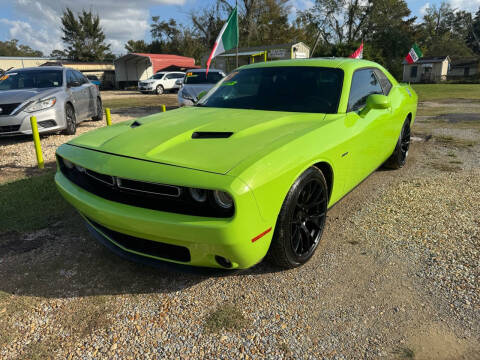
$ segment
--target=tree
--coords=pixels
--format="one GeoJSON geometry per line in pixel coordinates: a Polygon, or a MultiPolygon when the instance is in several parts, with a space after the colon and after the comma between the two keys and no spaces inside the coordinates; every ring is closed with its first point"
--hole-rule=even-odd
{"type": "Polygon", "coordinates": [[[11,56],[34,57],[43,57],[42,51],[34,50],[28,46],[24,45],[19,45],[17,39],[13,39],[6,41],[0,41],[0,56],[11,56]]]}
{"type": "Polygon", "coordinates": [[[466,39],[466,43],[467,45],[475,54],[480,55],[480,7],[479,10],[476,12],[475,16],[470,25],[471,25],[468,32],[466,39]]]}
{"type": "Polygon", "coordinates": [[[136,40],[138,41],[132,40],[128,40],[126,44],[125,45],[125,49],[130,53],[146,53],[150,52],[150,45],[148,44],[143,40],[136,40]]]}
{"type": "Polygon", "coordinates": [[[444,2],[438,7],[433,5],[428,8],[423,18],[423,22],[419,25],[419,42],[425,50],[425,55],[430,56],[438,56],[449,55],[454,58],[459,57],[471,56],[472,54],[466,43],[467,38],[471,21],[471,13],[463,11],[455,11],[448,3],[444,2]]]}
{"type": "Polygon", "coordinates": [[[50,54],[50,57],[57,59],[64,60],[64,59],[68,59],[68,54],[63,50],[54,49],[50,54]]]}
{"type": "Polygon", "coordinates": [[[61,20],[63,35],[62,39],[67,46],[66,50],[69,58],[78,61],[102,61],[107,59],[111,59],[113,55],[109,51],[110,45],[105,43],[105,35],[101,26],[99,16],[94,14],[90,11],[83,11],[78,14],[78,19],[75,15],[68,7],[63,13],[61,20]]]}

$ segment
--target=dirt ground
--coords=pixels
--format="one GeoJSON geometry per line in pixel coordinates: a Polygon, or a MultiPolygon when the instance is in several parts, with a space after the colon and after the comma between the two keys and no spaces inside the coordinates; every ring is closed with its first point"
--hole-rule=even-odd
{"type": "MultiPolygon", "coordinates": [[[[321,246],[308,264],[292,271],[280,271],[265,262],[247,270],[220,275],[194,271],[185,272],[169,267],[154,269],[127,262],[108,252],[87,233],[79,216],[74,215],[35,232],[0,232],[0,359],[66,358],[71,359],[175,358],[272,359],[286,358],[319,359],[480,359],[480,121],[442,112],[420,116],[414,126],[412,144],[407,165],[398,171],[378,170],[330,210],[321,246]]],[[[19,155],[30,143],[24,140],[0,140],[0,183],[34,173],[32,160],[19,155]]],[[[49,159],[53,159],[54,149],[69,137],[49,136],[49,159]]],[[[138,115],[127,112],[115,114],[115,122],[138,115]]],[[[443,103],[430,102],[419,107],[444,107],[443,103]]],[[[96,123],[85,123],[85,132],[95,127],[96,123]]],[[[469,101],[466,107],[476,107],[479,101],[469,101]]]]}

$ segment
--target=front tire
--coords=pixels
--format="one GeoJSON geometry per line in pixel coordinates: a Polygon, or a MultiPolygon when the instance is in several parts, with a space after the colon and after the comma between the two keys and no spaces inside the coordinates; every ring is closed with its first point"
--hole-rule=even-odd
{"type": "Polygon", "coordinates": [[[74,135],[76,132],[77,125],[75,112],[73,106],[69,104],[67,104],[65,108],[65,115],[66,127],[63,132],[64,134],[69,135],[74,135]]]}
{"type": "Polygon", "coordinates": [[[328,200],[328,192],[326,180],[322,172],[317,167],[311,167],[304,172],[295,182],[290,189],[283,203],[277,222],[272,242],[269,251],[268,256],[273,263],[283,268],[289,269],[297,267],[307,262],[313,255],[320,241],[325,224],[328,200]]]}
{"type": "Polygon", "coordinates": [[[407,118],[404,123],[393,154],[390,157],[385,163],[385,167],[392,169],[398,169],[404,166],[406,162],[408,155],[409,148],[411,135],[410,124],[410,120],[411,119],[407,118]]]}
{"type": "Polygon", "coordinates": [[[156,88],[156,92],[158,95],[162,95],[164,93],[164,89],[162,85],[158,85],[156,88]]]}
{"type": "Polygon", "coordinates": [[[102,102],[100,98],[97,98],[96,115],[93,117],[92,118],[93,121],[98,121],[103,120],[103,109],[102,102]]]}

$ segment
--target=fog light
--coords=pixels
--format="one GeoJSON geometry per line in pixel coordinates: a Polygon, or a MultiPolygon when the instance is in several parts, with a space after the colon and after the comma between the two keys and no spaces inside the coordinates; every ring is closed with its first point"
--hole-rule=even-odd
{"type": "Polygon", "coordinates": [[[214,198],[216,203],[221,207],[225,209],[230,209],[233,205],[233,200],[231,196],[227,193],[222,191],[214,191],[214,198]]]}
{"type": "Polygon", "coordinates": [[[227,259],[221,256],[216,255],[215,258],[215,259],[219,265],[226,268],[230,268],[232,267],[232,263],[227,259]]]}

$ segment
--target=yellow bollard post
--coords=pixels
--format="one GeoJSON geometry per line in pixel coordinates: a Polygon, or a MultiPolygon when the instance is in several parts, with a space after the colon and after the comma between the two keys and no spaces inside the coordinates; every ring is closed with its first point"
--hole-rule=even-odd
{"type": "Polygon", "coordinates": [[[267,62],[267,51],[264,51],[264,62],[267,62]]]}
{"type": "Polygon", "coordinates": [[[161,106],[162,110],[162,112],[166,112],[166,107],[163,103],[161,106]]]}
{"type": "Polygon", "coordinates": [[[110,108],[105,108],[106,120],[106,122],[107,126],[111,126],[112,125],[111,118],[110,108]]]}
{"type": "Polygon", "coordinates": [[[41,146],[38,129],[36,117],[31,115],[30,119],[32,131],[33,138],[38,166],[39,170],[44,168],[44,162],[42,154],[41,146]]]}

